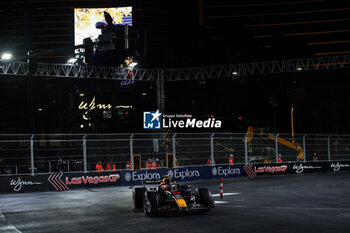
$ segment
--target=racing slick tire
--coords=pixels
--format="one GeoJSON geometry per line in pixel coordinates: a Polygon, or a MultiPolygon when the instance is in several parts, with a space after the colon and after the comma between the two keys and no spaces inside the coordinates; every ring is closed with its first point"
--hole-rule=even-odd
{"type": "Polygon", "coordinates": [[[199,211],[203,212],[206,212],[210,210],[210,208],[214,206],[214,202],[212,197],[211,194],[208,189],[204,188],[198,188],[196,191],[196,196],[195,194],[196,202],[202,204],[209,206],[208,207],[208,209],[203,209],[199,211]]]}
{"type": "Polygon", "coordinates": [[[157,192],[147,192],[144,194],[143,205],[143,211],[144,211],[146,215],[151,215],[153,210],[157,210],[158,209],[160,204],[160,200],[159,196],[157,192]]]}
{"type": "Polygon", "coordinates": [[[141,188],[135,188],[134,192],[133,193],[134,205],[136,209],[142,209],[143,207],[143,201],[145,192],[147,192],[147,189],[143,187],[141,188]]]}

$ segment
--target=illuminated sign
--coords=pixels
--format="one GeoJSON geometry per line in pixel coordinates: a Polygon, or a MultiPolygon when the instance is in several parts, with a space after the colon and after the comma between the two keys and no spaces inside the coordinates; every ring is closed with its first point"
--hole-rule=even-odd
{"type": "Polygon", "coordinates": [[[125,108],[129,109],[133,107],[124,105],[113,106],[112,104],[100,103],[96,103],[96,97],[94,96],[92,100],[89,102],[81,101],[81,102],[78,107],[79,110],[84,110],[84,112],[82,116],[84,120],[89,120],[88,113],[94,110],[108,110],[112,109],[125,108]]]}
{"type": "Polygon", "coordinates": [[[104,18],[104,12],[108,12],[112,18],[114,24],[128,25],[132,26],[132,7],[121,7],[117,8],[74,8],[75,38],[75,45],[79,45],[82,44],[85,38],[91,38],[94,42],[101,33],[100,25],[104,25],[106,22],[104,18]]]}

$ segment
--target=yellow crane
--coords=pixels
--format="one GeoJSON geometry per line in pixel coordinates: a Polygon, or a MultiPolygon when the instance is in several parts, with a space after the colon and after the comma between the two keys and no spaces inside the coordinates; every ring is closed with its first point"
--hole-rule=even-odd
{"type": "MultiPolygon", "coordinates": [[[[279,137],[277,137],[269,133],[267,133],[267,138],[277,142],[290,148],[294,149],[298,152],[297,161],[304,160],[304,152],[302,147],[293,141],[289,141],[279,137]]],[[[257,135],[261,136],[265,133],[264,130],[263,130],[259,128],[255,128],[251,126],[249,126],[247,130],[246,137],[246,139],[248,143],[251,142],[255,132],[260,133],[257,135]]]]}

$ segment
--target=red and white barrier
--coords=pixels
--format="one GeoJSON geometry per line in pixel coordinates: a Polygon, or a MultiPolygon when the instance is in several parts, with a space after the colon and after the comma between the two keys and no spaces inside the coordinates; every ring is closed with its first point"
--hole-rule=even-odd
{"type": "Polygon", "coordinates": [[[220,177],[220,198],[223,198],[223,179],[224,178],[220,177]]]}

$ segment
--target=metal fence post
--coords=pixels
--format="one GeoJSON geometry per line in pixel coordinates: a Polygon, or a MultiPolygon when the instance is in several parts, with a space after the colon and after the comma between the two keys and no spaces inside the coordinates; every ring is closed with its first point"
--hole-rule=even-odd
{"type": "Polygon", "coordinates": [[[129,136],[130,144],[130,157],[131,167],[134,171],[134,167],[133,154],[133,140],[134,134],[131,134],[130,138],[129,136]]]}
{"type": "Polygon", "coordinates": [[[278,140],[279,134],[277,134],[275,138],[275,149],[276,163],[278,163],[278,155],[279,153],[278,148],[279,150],[278,145],[278,140]]]}
{"type": "Polygon", "coordinates": [[[245,145],[245,162],[247,165],[248,161],[248,147],[247,136],[246,134],[244,139],[245,145]]]}
{"type": "Polygon", "coordinates": [[[174,160],[177,161],[176,158],[176,133],[175,133],[172,138],[172,152],[174,156],[174,160]]]}
{"type": "Polygon", "coordinates": [[[303,153],[304,161],[305,163],[306,161],[306,138],[307,134],[306,133],[303,137],[303,149],[304,155],[303,153]]]}
{"type": "Polygon", "coordinates": [[[35,172],[34,169],[35,169],[34,166],[34,134],[33,134],[30,139],[30,145],[31,161],[31,174],[33,177],[35,172]]]}
{"type": "Polygon", "coordinates": [[[87,155],[86,144],[86,140],[87,136],[88,135],[84,134],[83,139],[83,161],[84,169],[84,173],[87,173],[87,155]]]}
{"type": "Polygon", "coordinates": [[[327,142],[328,140],[328,161],[330,162],[331,161],[331,157],[330,146],[330,137],[332,136],[329,136],[327,142]]]}
{"type": "Polygon", "coordinates": [[[211,165],[214,165],[214,160],[215,162],[214,157],[214,134],[215,136],[214,132],[212,135],[211,133],[210,140],[211,154],[210,158],[211,160],[211,165]]]}

